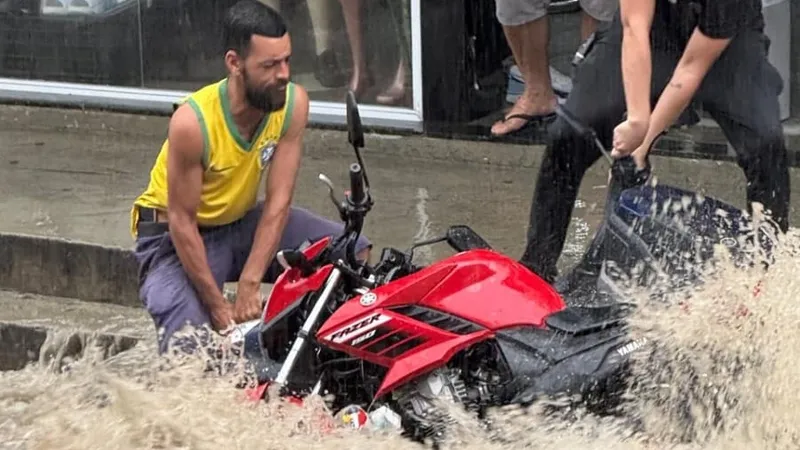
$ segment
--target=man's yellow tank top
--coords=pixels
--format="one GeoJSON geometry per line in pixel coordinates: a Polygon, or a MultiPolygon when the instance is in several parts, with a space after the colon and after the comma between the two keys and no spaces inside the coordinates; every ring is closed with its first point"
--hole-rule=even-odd
{"type": "MultiPolygon", "coordinates": [[[[204,169],[201,199],[197,212],[197,223],[202,226],[214,226],[227,224],[238,220],[255,205],[262,175],[272,157],[278,142],[288,128],[292,114],[295,86],[290,82],[286,89],[286,103],[282,109],[266,115],[250,143],[241,136],[230,112],[226,78],[218,82],[205,86],[182,100],[179,104],[188,102],[196,114],[203,133],[204,144],[203,161],[204,169]]],[[[131,213],[131,233],[135,237],[139,217],[137,205],[167,211],[167,154],[169,150],[168,138],[163,144],[151,171],[149,184],[144,192],[135,200],[131,213]]]]}

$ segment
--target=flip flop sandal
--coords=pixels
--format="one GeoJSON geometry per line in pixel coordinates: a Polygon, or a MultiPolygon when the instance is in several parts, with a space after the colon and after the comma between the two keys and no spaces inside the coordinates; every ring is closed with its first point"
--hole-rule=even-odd
{"type": "Polygon", "coordinates": [[[512,119],[522,119],[526,122],[520,127],[502,134],[491,134],[495,137],[503,137],[515,134],[523,131],[531,127],[535,123],[540,124],[556,116],[556,112],[540,115],[534,115],[522,113],[513,114],[502,118],[501,121],[504,123],[512,119]]]}

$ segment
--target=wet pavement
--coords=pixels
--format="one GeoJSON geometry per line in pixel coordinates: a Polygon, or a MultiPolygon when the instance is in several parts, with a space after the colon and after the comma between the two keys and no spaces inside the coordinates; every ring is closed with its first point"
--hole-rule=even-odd
{"type": "MultiPolygon", "coordinates": [[[[0,133],[0,139],[5,148],[0,159],[0,208],[8,213],[0,217],[0,231],[64,237],[130,248],[133,242],[128,232],[128,213],[132,200],[144,189],[152,162],[163,139],[163,133],[134,133],[130,126],[124,132],[87,130],[83,128],[31,130],[28,126],[12,127],[6,125],[0,133]]],[[[442,232],[451,223],[468,223],[505,252],[521,252],[529,203],[538,161],[527,167],[510,167],[506,164],[452,162],[425,157],[442,153],[436,143],[453,145],[451,141],[428,139],[367,136],[366,164],[376,204],[367,221],[365,232],[379,245],[409,245],[424,221],[430,233],[442,232]],[[396,156],[394,148],[415,147],[417,155],[396,156]]],[[[343,132],[311,130],[307,139],[306,153],[297,188],[295,203],[335,219],[335,212],[323,184],[317,180],[318,173],[325,172],[342,191],[346,187],[348,166],[354,159],[343,132]]],[[[586,177],[589,191],[604,183],[602,168],[586,177]]],[[[480,147],[488,154],[505,150],[501,145],[466,143],[480,147]]]]}
{"type": "MultiPolygon", "coordinates": [[[[146,184],[150,167],[163,139],[168,119],[75,111],[14,107],[1,107],[0,112],[0,209],[0,231],[61,237],[129,248],[134,244],[128,232],[130,203],[146,184]]],[[[367,135],[364,156],[376,203],[365,225],[365,232],[379,248],[389,246],[407,247],[412,241],[441,234],[449,224],[469,224],[499,250],[518,258],[523,249],[530,201],[543,148],[538,147],[442,140],[429,138],[367,135]]],[[[342,132],[327,130],[310,130],[306,139],[306,152],[294,202],[335,219],[336,215],[325,188],[316,178],[321,171],[327,174],[341,191],[346,187],[348,164],[355,160],[342,132]]],[[[745,181],[741,170],[730,162],[654,157],[653,164],[660,182],[695,189],[743,207],[745,181]]],[[[607,175],[606,163],[601,160],[588,172],[580,192],[562,265],[576,260],[601,218],[607,175]]],[[[68,308],[36,306],[48,304],[8,294],[0,297],[0,320],[34,320],[38,317],[68,316],[74,305],[76,321],[93,328],[91,314],[82,314],[79,301],[68,308]]],[[[431,254],[419,253],[425,259],[444,256],[450,252],[442,243],[431,254]]],[[[792,222],[798,223],[800,199],[793,197],[792,222]]],[[[103,309],[101,322],[127,310],[103,309]]],[[[800,169],[792,169],[792,185],[799,186],[800,169]]],[[[141,311],[136,311],[130,321],[148,321],[141,311]]]]}
{"type": "MultiPolygon", "coordinates": [[[[167,124],[167,118],[6,106],[0,109],[0,209],[0,231],[55,236],[130,248],[134,244],[128,232],[130,203],[145,187],[151,165],[163,140],[167,124]]],[[[432,235],[443,231],[449,224],[464,223],[471,225],[500,250],[516,255],[522,251],[530,201],[543,147],[443,140],[419,137],[367,135],[365,157],[376,204],[367,221],[365,232],[379,245],[407,246],[423,227],[432,235]]],[[[344,133],[330,130],[309,130],[305,145],[305,155],[294,202],[332,218],[336,217],[323,184],[315,178],[321,171],[327,174],[341,191],[346,188],[348,164],[355,160],[344,133]]],[[[743,207],[745,179],[738,166],[728,162],[661,157],[653,157],[654,169],[660,181],[698,190],[743,207]]],[[[588,172],[580,192],[572,232],[580,235],[597,225],[603,204],[607,177],[606,163],[601,160],[588,172]]],[[[798,198],[794,198],[791,218],[797,223],[798,198]]],[[[792,169],[793,185],[798,185],[799,169],[792,169]]]]}

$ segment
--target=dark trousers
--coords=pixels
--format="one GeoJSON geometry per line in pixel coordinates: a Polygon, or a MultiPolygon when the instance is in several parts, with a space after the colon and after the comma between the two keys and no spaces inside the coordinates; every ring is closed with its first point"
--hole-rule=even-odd
{"type": "MultiPolygon", "coordinates": [[[[725,136],[737,152],[739,165],[746,176],[748,209],[752,212],[752,202],[760,202],[784,232],[788,227],[789,198],[790,194],[788,161],[779,114],[778,96],[783,88],[782,78],[767,59],[769,39],[758,31],[748,31],[737,36],[712,67],[695,95],[695,99],[719,125],[725,136]]],[[[556,276],[556,264],[562,250],[579,188],[585,172],[601,155],[593,143],[581,138],[560,116],[549,126],[546,150],[532,200],[526,249],[520,261],[548,281],[556,276]]],[[[619,13],[612,22],[598,31],[594,45],[576,71],[571,93],[564,107],[584,123],[594,128],[604,146],[611,148],[613,130],[622,120],[626,109],[621,70],[621,28],[619,13]]],[[[672,74],[682,53],[679,45],[662,42],[652,47],[652,102],[653,106],[672,74]]]]}
{"type": "MultiPolygon", "coordinates": [[[[201,301],[178,256],[169,233],[164,228],[161,232],[144,235],[141,230],[136,243],[135,256],[139,264],[140,299],[155,323],[160,353],[165,353],[174,335],[188,325],[200,332],[198,336],[180,337],[178,347],[188,351],[192,351],[195,338],[205,339],[201,327],[210,323],[210,317],[206,307],[201,301]]],[[[259,202],[257,206],[236,222],[201,231],[210,269],[220,291],[226,281],[238,281],[247,260],[263,209],[263,203],[259,202]]],[[[279,244],[279,249],[297,249],[305,242],[314,242],[327,236],[333,237],[341,235],[345,226],[340,222],[330,220],[299,207],[292,207],[279,244]]],[[[274,283],[282,268],[273,260],[268,267],[264,282],[274,283]]],[[[372,245],[366,237],[360,236],[355,250],[357,254],[372,245]]],[[[152,223],[157,230],[166,223],[152,223]]]]}

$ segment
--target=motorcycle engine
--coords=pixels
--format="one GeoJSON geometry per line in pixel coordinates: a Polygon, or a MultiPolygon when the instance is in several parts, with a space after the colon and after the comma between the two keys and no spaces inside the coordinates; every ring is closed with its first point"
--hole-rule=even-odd
{"type": "Polygon", "coordinates": [[[492,397],[487,383],[478,382],[475,387],[467,388],[460,370],[451,368],[437,370],[425,378],[410,386],[397,400],[407,418],[413,421],[420,438],[442,436],[448,425],[452,425],[455,421],[448,412],[450,408],[455,407],[464,408],[473,412],[477,411],[481,404],[489,403],[492,397]]]}

